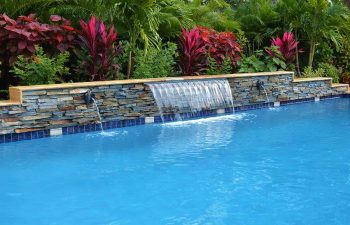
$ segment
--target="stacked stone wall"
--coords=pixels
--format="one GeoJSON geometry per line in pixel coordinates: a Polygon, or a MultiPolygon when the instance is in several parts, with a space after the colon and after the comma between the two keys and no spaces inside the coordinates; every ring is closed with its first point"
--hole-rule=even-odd
{"type": "MultiPolygon", "coordinates": [[[[86,105],[84,99],[84,94],[90,89],[96,96],[96,102],[100,110],[103,121],[134,119],[148,117],[153,117],[159,115],[155,100],[147,84],[148,81],[156,81],[163,82],[168,80],[153,79],[149,80],[113,82],[98,82],[95,87],[92,82],[85,86],[83,84],[69,85],[40,86],[36,87],[23,87],[13,88],[13,98],[20,102],[0,102],[0,134],[17,133],[39,130],[65,127],[95,123],[98,119],[94,104],[86,105]]],[[[231,87],[234,101],[234,106],[242,106],[256,104],[266,102],[266,97],[265,92],[259,91],[256,86],[258,80],[264,82],[268,98],[270,102],[276,102],[308,98],[342,94],[347,93],[348,89],[347,85],[341,85],[333,86],[330,79],[322,78],[316,79],[294,80],[292,72],[275,72],[277,73],[250,74],[192,77],[183,79],[208,79],[217,78],[228,79],[231,87]]]]}

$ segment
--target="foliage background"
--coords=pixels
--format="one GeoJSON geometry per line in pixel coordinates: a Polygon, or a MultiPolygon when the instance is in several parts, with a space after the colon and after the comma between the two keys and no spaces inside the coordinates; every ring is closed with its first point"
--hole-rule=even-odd
{"type": "MultiPolygon", "coordinates": [[[[221,69],[214,66],[213,61],[208,62],[210,73],[264,70],[283,69],[279,63],[269,66],[268,57],[265,49],[271,46],[271,39],[280,36],[285,32],[292,32],[299,43],[295,62],[290,68],[295,68],[297,75],[309,74],[314,70],[321,68],[326,71],[322,76],[331,76],[336,81],[343,81],[348,82],[350,71],[349,55],[350,43],[348,35],[350,28],[350,11],[346,5],[350,5],[350,1],[329,0],[0,0],[0,11],[14,18],[35,13],[41,23],[50,23],[50,15],[60,15],[70,20],[73,26],[79,28],[79,20],[88,21],[92,15],[102,19],[108,28],[114,26],[118,34],[117,41],[122,41],[128,47],[114,60],[120,64],[120,72],[119,79],[145,77],[179,75],[178,57],[179,53],[174,51],[174,45],[180,43],[178,38],[182,28],[192,29],[196,26],[200,26],[214,29],[219,32],[228,31],[235,33],[242,50],[241,57],[237,67],[233,70],[227,67],[221,69]],[[162,69],[151,69],[157,65],[162,69]]],[[[2,68],[0,76],[0,89],[7,89],[9,85],[16,85],[21,81],[11,74],[11,68],[2,68]]],[[[74,67],[79,61],[79,57],[75,57],[74,51],[70,51],[70,57],[65,66],[71,68],[72,75],[67,78],[63,77],[63,82],[74,81],[81,81],[85,77],[76,73],[74,67]]],[[[0,67],[4,67],[3,61],[0,67]]]]}

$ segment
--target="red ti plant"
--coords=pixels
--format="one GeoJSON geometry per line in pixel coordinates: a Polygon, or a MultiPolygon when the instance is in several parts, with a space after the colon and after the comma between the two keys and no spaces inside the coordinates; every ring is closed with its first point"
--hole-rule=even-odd
{"type": "MultiPolygon", "coordinates": [[[[289,32],[285,32],[283,35],[282,39],[278,36],[275,40],[274,37],[271,41],[271,46],[275,46],[281,53],[285,60],[286,64],[290,64],[294,62],[296,58],[297,53],[300,53],[304,51],[302,49],[298,50],[298,46],[299,42],[297,42],[294,38],[294,37],[293,33],[289,32]]],[[[267,50],[268,54],[272,56],[274,56],[274,52],[267,50]]]]}
{"type": "MultiPolygon", "coordinates": [[[[83,60],[82,65],[89,74],[90,76],[90,80],[106,80],[109,75],[118,71],[119,67],[114,61],[115,57],[120,53],[120,46],[116,42],[117,37],[117,33],[112,25],[108,32],[105,26],[101,19],[97,19],[93,15],[90,20],[86,24],[82,19],[80,23],[82,30],[78,36],[80,40],[80,43],[83,49],[87,50],[88,55],[87,59],[83,60]]],[[[112,74],[112,75],[114,79],[114,75],[112,74]]]]}
{"type": "Polygon", "coordinates": [[[232,66],[236,66],[237,61],[240,59],[240,55],[241,51],[240,46],[237,42],[236,36],[231,32],[218,32],[214,30],[206,28],[199,27],[203,39],[206,43],[208,51],[209,56],[215,59],[216,63],[220,66],[224,62],[225,58],[230,58],[232,66]]]}
{"type": "Polygon", "coordinates": [[[202,37],[198,28],[191,29],[193,30],[182,29],[182,32],[180,36],[179,55],[180,61],[180,65],[183,75],[198,75],[203,71],[207,70],[208,62],[207,57],[206,44],[202,37]]]}

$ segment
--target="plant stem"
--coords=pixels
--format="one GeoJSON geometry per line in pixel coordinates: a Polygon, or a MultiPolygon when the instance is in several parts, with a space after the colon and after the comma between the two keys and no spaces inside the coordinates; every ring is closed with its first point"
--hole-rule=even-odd
{"type": "Polygon", "coordinates": [[[312,67],[315,53],[316,45],[315,41],[313,40],[311,40],[310,43],[310,48],[309,57],[309,61],[308,65],[311,67],[312,67]]]}
{"type": "MultiPolygon", "coordinates": [[[[299,57],[299,52],[298,45],[296,45],[296,64],[297,74],[300,78],[301,74],[300,68],[299,57]]],[[[296,35],[296,40],[298,41],[297,31],[296,33],[295,31],[296,35]]]]}
{"type": "Polygon", "coordinates": [[[128,62],[127,75],[127,79],[129,79],[131,75],[132,63],[132,51],[131,50],[129,51],[128,62]]]}

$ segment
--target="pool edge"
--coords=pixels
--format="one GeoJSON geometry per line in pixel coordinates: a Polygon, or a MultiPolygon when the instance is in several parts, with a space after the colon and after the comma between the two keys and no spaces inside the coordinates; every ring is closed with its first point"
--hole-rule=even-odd
{"type": "MultiPolygon", "coordinates": [[[[27,140],[31,140],[49,137],[53,137],[59,135],[68,135],[72,134],[85,133],[97,131],[101,131],[101,125],[93,122],[92,124],[82,125],[78,125],[60,128],[62,132],[50,132],[50,129],[39,130],[20,133],[0,134],[0,144],[22,141],[27,140]]],[[[234,112],[240,112],[260,109],[272,107],[281,107],[289,105],[312,102],[315,102],[316,97],[312,97],[310,98],[296,99],[292,100],[282,101],[277,105],[273,102],[254,104],[234,107],[234,112]]],[[[142,118],[122,120],[115,120],[107,121],[102,123],[102,128],[105,130],[149,124],[147,121],[147,118],[143,117],[142,118]]],[[[218,112],[218,110],[203,110],[199,112],[195,113],[186,113],[182,114],[182,118],[186,120],[191,119],[211,117],[223,115],[228,114],[233,112],[232,108],[227,108],[222,112],[218,112]]],[[[164,116],[163,120],[158,116],[153,117],[153,121],[150,123],[156,123],[169,122],[177,121],[177,120],[174,114],[164,116]]],[[[321,101],[329,99],[344,98],[350,98],[350,93],[345,94],[322,96],[317,99],[321,101]]]]}

